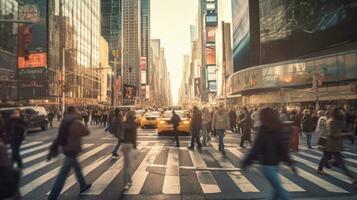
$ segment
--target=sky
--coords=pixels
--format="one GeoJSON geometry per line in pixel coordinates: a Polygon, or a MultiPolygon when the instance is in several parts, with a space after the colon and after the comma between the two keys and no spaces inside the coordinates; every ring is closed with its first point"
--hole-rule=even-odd
{"type": "Polygon", "coordinates": [[[175,104],[178,102],[179,90],[181,84],[183,68],[183,56],[186,54],[190,54],[191,43],[190,42],[190,24],[196,25],[197,1],[195,0],[151,0],[151,39],[161,39],[161,47],[165,47],[165,54],[167,66],[170,75],[172,96],[175,104]]]}

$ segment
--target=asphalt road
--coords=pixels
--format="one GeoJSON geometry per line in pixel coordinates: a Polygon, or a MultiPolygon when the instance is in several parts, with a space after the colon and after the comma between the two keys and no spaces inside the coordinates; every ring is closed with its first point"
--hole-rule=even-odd
{"type": "MultiPolygon", "coordinates": [[[[181,136],[181,148],[176,148],[170,136],[157,136],[156,130],[152,129],[139,130],[138,143],[139,154],[133,162],[131,167],[133,176],[133,186],[126,192],[122,193],[123,184],[122,169],[123,159],[112,159],[111,153],[116,141],[110,134],[104,132],[104,128],[92,126],[90,136],[85,138],[83,142],[84,149],[79,158],[80,163],[87,181],[93,183],[91,190],[84,194],[79,195],[79,187],[75,177],[72,172],[68,178],[60,198],[66,200],[80,199],[89,200],[116,200],[120,199],[131,200],[162,199],[178,200],[222,199],[268,199],[271,195],[271,189],[268,183],[259,170],[259,166],[252,166],[248,171],[240,171],[239,163],[249,149],[242,149],[238,147],[239,139],[236,134],[228,134],[225,138],[227,157],[222,157],[218,150],[217,143],[214,138],[208,147],[203,148],[202,152],[188,150],[189,136],[181,136]]],[[[321,153],[317,148],[308,151],[302,143],[299,153],[292,153],[298,169],[298,175],[293,175],[286,167],[281,167],[280,176],[284,186],[292,199],[355,199],[357,192],[357,186],[350,186],[350,180],[338,169],[325,170],[330,174],[322,177],[315,172],[321,153]]],[[[45,132],[31,131],[23,144],[21,153],[24,160],[24,167],[20,190],[25,200],[37,200],[46,199],[62,164],[62,155],[50,162],[45,161],[49,145],[58,132],[56,127],[45,132]]],[[[348,146],[348,150],[344,154],[349,168],[357,176],[357,152],[355,146],[348,146]]]]}

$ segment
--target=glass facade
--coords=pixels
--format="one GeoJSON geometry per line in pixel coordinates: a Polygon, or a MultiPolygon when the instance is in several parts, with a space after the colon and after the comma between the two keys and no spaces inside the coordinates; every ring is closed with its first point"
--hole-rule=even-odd
{"type": "Polygon", "coordinates": [[[305,59],[297,61],[271,65],[266,65],[254,67],[239,71],[232,75],[228,80],[230,89],[228,89],[231,94],[239,93],[250,90],[255,90],[267,88],[293,87],[312,86],[313,74],[318,74],[322,76],[323,82],[324,84],[329,83],[338,83],[357,80],[357,51],[351,53],[342,53],[338,55],[334,55],[311,59],[305,59]]]}
{"type": "MultiPolygon", "coordinates": [[[[6,51],[10,53],[15,54],[17,53],[17,29],[18,25],[15,23],[1,23],[0,21],[0,49],[6,51]]],[[[17,0],[0,0],[0,19],[4,19],[13,20],[18,18],[18,4],[17,0]]]]}
{"type": "MultiPolygon", "coordinates": [[[[50,86],[58,83],[61,79],[62,71],[61,73],[62,60],[66,61],[64,64],[66,69],[65,84],[64,91],[68,97],[77,98],[83,98],[96,99],[99,94],[99,89],[98,70],[100,59],[99,54],[100,30],[100,0],[87,1],[85,0],[51,0],[49,6],[50,19],[49,20],[49,35],[50,63],[49,68],[50,72],[50,86]]],[[[50,94],[59,94],[63,91],[59,88],[54,90],[50,94]]]]}

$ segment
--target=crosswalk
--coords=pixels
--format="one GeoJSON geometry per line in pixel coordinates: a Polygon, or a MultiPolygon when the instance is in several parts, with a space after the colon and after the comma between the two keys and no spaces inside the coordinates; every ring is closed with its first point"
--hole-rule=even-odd
{"type": "MultiPolygon", "coordinates": [[[[241,171],[239,162],[244,158],[247,151],[231,144],[226,148],[227,156],[221,156],[216,143],[204,148],[202,152],[190,151],[184,147],[177,148],[158,141],[140,141],[138,145],[139,157],[133,162],[132,171],[133,186],[128,190],[123,195],[153,194],[186,194],[184,185],[187,178],[196,180],[194,184],[200,189],[195,192],[207,195],[240,195],[244,194],[253,195],[264,193],[270,190],[270,186],[261,173],[258,165],[253,165],[249,171],[241,171]],[[188,178],[188,171],[192,172],[188,178]]],[[[293,176],[285,166],[281,168],[279,176],[285,189],[292,194],[299,194],[306,193],[318,195],[323,193],[344,194],[355,193],[355,189],[351,186],[348,178],[339,169],[325,169],[329,176],[322,176],[315,173],[321,154],[318,150],[304,149],[292,155],[298,170],[298,176],[293,176]]],[[[50,143],[28,141],[22,146],[21,153],[24,165],[20,190],[25,199],[39,195],[46,198],[62,165],[64,156],[61,155],[50,161],[45,160],[50,143]]],[[[123,159],[113,159],[110,154],[115,144],[103,142],[99,144],[89,143],[83,145],[83,152],[78,158],[83,170],[83,174],[92,184],[92,188],[81,195],[81,199],[88,197],[101,199],[101,195],[105,194],[112,187],[111,183],[120,180],[123,167],[123,159]]],[[[61,194],[65,195],[78,190],[78,185],[75,175],[70,173],[61,194]]],[[[347,166],[356,175],[357,173],[357,154],[345,152],[347,166]]],[[[115,190],[120,193],[119,189],[115,190]]]]}

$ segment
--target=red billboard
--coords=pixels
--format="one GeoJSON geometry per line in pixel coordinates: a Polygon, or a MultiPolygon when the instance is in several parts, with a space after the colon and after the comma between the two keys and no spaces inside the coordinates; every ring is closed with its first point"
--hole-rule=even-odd
{"type": "Polygon", "coordinates": [[[141,57],[140,60],[140,68],[142,71],[146,70],[147,66],[147,58],[145,57],[141,57]]]}
{"type": "Polygon", "coordinates": [[[29,68],[33,68],[46,67],[46,53],[32,53],[28,54],[28,57],[18,57],[18,68],[20,69],[29,68]]]}

